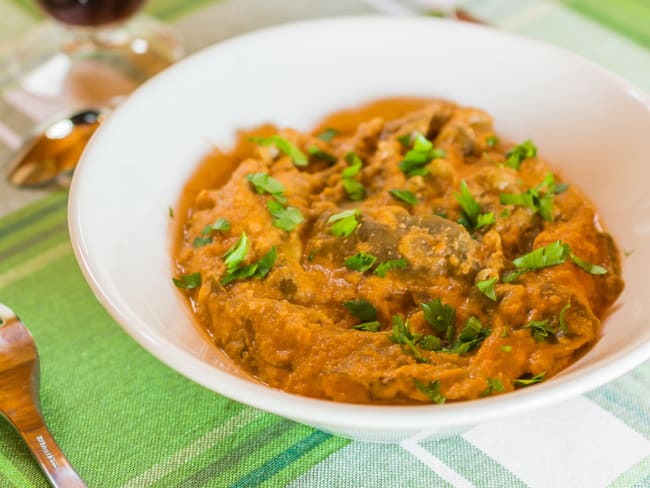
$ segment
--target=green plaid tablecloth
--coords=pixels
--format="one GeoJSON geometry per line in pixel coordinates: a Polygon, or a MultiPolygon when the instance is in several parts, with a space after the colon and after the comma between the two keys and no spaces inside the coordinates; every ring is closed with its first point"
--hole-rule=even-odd
{"type": "MultiPolygon", "coordinates": [[[[480,425],[463,434],[438,441],[412,439],[399,445],[376,445],[353,442],[238,404],[194,384],[158,362],[128,337],[95,300],[75,262],[66,231],[66,192],[19,192],[0,182],[0,301],[14,309],[33,332],[41,355],[43,412],[51,430],[83,478],[93,487],[138,486],[397,487],[606,487],[650,488],[650,362],[598,390],[546,410],[480,425]]],[[[544,39],[580,53],[613,70],[650,92],[650,0],[469,0],[463,4],[474,15],[501,28],[544,39]]],[[[176,25],[190,51],[251,28],[300,18],[379,11],[395,14],[426,11],[453,3],[445,0],[330,0],[326,2],[303,0],[227,0],[215,1],[154,0],[146,7],[150,13],[176,25]]],[[[47,486],[17,434],[4,422],[0,422],[0,488],[47,486]]],[[[8,89],[0,98],[0,161],[31,126],[49,110],[8,89]]],[[[29,0],[0,0],[0,43],[12,41],[42,18],[29,0]]]]}

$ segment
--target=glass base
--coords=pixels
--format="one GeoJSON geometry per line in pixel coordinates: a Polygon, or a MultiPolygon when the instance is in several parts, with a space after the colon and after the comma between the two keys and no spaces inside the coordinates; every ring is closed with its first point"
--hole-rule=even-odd
{"type": "Polygon", "coordinates": [[[122,97],[132,92],[138,85],[181,58],[184,52],[178,39],[170,27],[150,17],[139,15],[122,24],[98,28],[71,28],[52,22],[47,22],[27,35],[18,46],[9,62],[9,71],[15,83],[26,92],[36,97],[70,104],[113,105],[122,97]]]}

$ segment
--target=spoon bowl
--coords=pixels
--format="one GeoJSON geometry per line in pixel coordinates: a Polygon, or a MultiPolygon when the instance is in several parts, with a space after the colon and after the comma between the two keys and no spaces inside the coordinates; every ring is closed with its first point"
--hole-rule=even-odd
{"type": "Polygon", "coordinates": [[[51,186],[69,187],[73,171],[89,139],[110,111],[104,108],[83,108],[60,116],[36,129],[12,157],[8,165],[7,178],[11,184],[18,187],[31,188],[51,186]]]}
{"type": "Polygon", "coordinates": [[[65,456],[46,427],[41,413],[39,397],[39,384],[40,378],[39,359],[35,343],[29,331],[7,306],[0,304],[0,392],[0,412],[15,428],[26,443],[52,486],[64,488],[82,487],[86,486],[65,456]]]}

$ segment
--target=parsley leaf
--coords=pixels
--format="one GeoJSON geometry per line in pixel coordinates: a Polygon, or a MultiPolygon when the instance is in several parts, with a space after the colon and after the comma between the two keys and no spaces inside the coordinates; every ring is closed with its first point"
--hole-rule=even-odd
{"type": "Polygon", "coordinates": [[[504,193],[500,194],[500,202],[503,204],[508,204],[524,206],[530,209],[535,213],[539,212],[543,219],[549,221],[553,220],[552,210],[553,206],[553,196],[559,186],[555,186],[553,173],[549,172],[541,183],[534,188],[532,188],[521,194],[508,194],[504,193]],[[542,190],[544,190],[544,194],[541,194],[542,190]]]}
{"type": "Polygon", "coordinates": [[[358,174],[362,167],[363,163],[360,157],[354,152],[351,151],[346,153],[344,159],[350,166],[342,171],[342,178],[352,178],[358,174]]]}
{"type": "MultiPolygon", "coordinates": [[[[405,154],[404,158],[399,164],[400,170],[405,173],[407,177],[418,176],[424,176],[429,172],[426,166],[433,159],[446,157],[446,151],[434,148],[432,142],[428,140],[425,136],[418,132],[413,138],[410,134],[408,140],[409,144],[412,140],[412,149],[405,154]]],[[[408,144],[404,144],[407,140],[404,135],[398,139],[402,145],[408,146],[408,144]]]]}
{"type": "Polygon", "coordinates": [[[496,392],[504,392],[505,388],[502,382],[497,378],[486,378],[486,383],[487,381],[488,387],[484,391],[479,394],[482,397],[488,396],[496,392]]]}
{"type": "Polygon", "coordinates": [[[566,259],[571,253],[569,245],[559,240],[545,246],[537,249],[515,259],[512,263],[519,269],[503,277],[501,281],[508,282],[512,282],[522,274],[529,271],[557,265],[564,263],[566,259]]]}
{"type": "Polygon", "coordinates": [[[238,279],[243,279],[251,277],[258,279],[264,278],[271,270],[277,258],[277,250],[274,245],[257,263],[253,263],[243,267],[239,265],[231,270],[229,269],[226,274],[222,277],[221,282],[222,285],[226,285],[231,282],[238,279]]]}
{"type": "Polygon", "coordinates": [[[170,207],[172,206],[168,207],[168,213],[170,218],[173,218],[174,216],[174,212],[172,207],[170,207]]]}
{"type": "Polygon", "coordinates": [[[326,142],[330,142],[338,133],[339,132],[335,129],[331,128],[326,128],[325,130],[320,133],[317,137],[322,140],[326,142]]]}
{"type": "Polygon", "coordinates": [[[285,208],[282,204],[272,199],[267,200],[267,205],[269,212],[273,219],[273,225],[288,232],[292,230],[305,220],[299,209],[290,206],[285,208]]]}
{"type": "Polygon", "coordinates": [[[543,320],[539,321],[531,321],[523,327],[531,329],[532,335],[536,342],[546,342],[549,336],[555,337],[555,331],[553,327],[549,324],[548,320],[543,320]]]}
{"type": "Polygon", "coordinates": [[[213,238],[210,236],[204,237],[200,236],[196,236],[192,244],[192,246],[196,248],[205,246],[213,242],[213,238]]]}
{"type": "Polygon", "coordinates": [[[191,289],[198,288],[201,284],[201,276],[200,272],[196,273],[190,274],[180,276],[179,279],[171,278],[175,286],[182,289],[191,289]]]}
{"type": "Polygon", "coordinates": [[[432,335],[426,335],[422,337],[417,341],[418,346],[425,350],[434,351],[439,351],[442,347],[441,339],[439,337],[432,335]]]}
{"type": "Polygon", "coordinates": [[[282,203],[286,203],[286,198],[282,195],[285,190],[284,186],[281,182],[265,173],[260,172],[258,173],[250,173],[245,177],[252,185],[254,187],[258,194],[262,194],[267,193],[273,196],[282,203]]]}
{"type": "Polygon", "coordinates": [[[415,338],[410,329],[408,321],[404,322],[401,316],[395,314],[392,318],[393,327],[392,330],[392,334],[389,338],[393,343],[398,344],[405,353],[409,352],[414,357],[417,362],[424,363],[428,361],[421,353],[414,343],[415,338]]]}
{"type": "Polygon", "coordinates": [[[486,142],[487,146],[492,148],[492,147],[496,146],[499,142],[499,138],[495,135],[491,135],[486,138],[486,142]]]}
{"type": "Polygon", "coordinates": [[[519,378],[514,380],[513,383],[516,387],[523,387],[542,382],[546,373],[547,372],[543,372],[539,374],[528,378],[519,378]]]}
{"type": "Polygon", "coordinates": [[[337,162],[337,157],[313,145],[308,148],[309,155],[313,156],[318,159],[328,162],[329,164],[333,164],[337,162]]]}
{"type": "Polygon", "coordinates": [[[491,279],[479,281],[476,285],[479,290],[485,295],[492,300],[496,302],[496,295],[494,287],[498,278],[493,278],[491,279]]]}
{"type": "Polygon", "coordinates": [[[342,185],[347,195],[351,200],[356,201],[360,201],[364,199],[366,194],[365,188],[361,183],[356,180],[349,178],[344,178],[342,181],[342,185]]]}
{"type": "Polygon", "coordinates": [[[327,222],[329,224],[333,224],[330,229],[333,234],[338,237],[346,237],[353,233],[359,223],[357,217],[362,213],[356,209],[351,209],[332,215],[327,222]]]}
{"type": "Polygon", "coordinates": [[[407,190],[393,189],[389,193],[394,197],[405,202],[410,205],[414,205],[418,203],[417,197],[411,192],[407,190]]]}
{"type": "Polygon", "coordinates": [[[348,309],[351,314],[365,322],[375,321],[377,317],[377,310],[371,303],[364,299],[360,299],[358,300],[354,300],[343,303],[344,307],[348,309]]]}
{"type": "Polygon", "coordinates": [[[436,298],[428,303],[421,304],[425,320],[438,332],[445,332],[451,327],[453,330],[456,314],[456,310],[450,306],[441,302],[440,298],[436,298]]]}
{"type": "Polygon", "coordinates": [[[360,324],[353,326],[352,329],[370,332],[378,332],[380,328],[380,323],[377,321],[371,321],[367,322],[364,322],[360,324]]]}
{"type": "Polygon", "coordinates": [[[537,154],[537,148],[533,142],[530,139],[516,146],[507,153],[507,157],[505,165],[519,171],[519,169],[522,161],[526,159],[535,157],[537,154]]]}
{"type": "Polygon", "coordinates": [[[250,244],[247,236],[244,231],[238,240],[224,255],[224,263],[227,267],[227,272],[230,273],[240,266],[248,252],[250,244]]]}
{"type": "Polygon", "coordinates": [[[352,256],[348,257],[344,260],[345,266],[352,270],[361,272],[365,272],[373,266],[377,259],[377,257],[371,254],[363,252],[360,252],[352,256]]]}
{"type": "Polygon", "coordinates": [[[459,222],[469,230],[476,229],[491,224],[495,222],[494,214],[491,212],[483,214],[480,213],[481,207],[471,194],[465,181],[462,179],[460,187],[460,193],[454,193],[454,196],[462,208],[463,214],[459,222]]]}
{"type": "Polygon", "coordinates": [[[414,378],[413,381],[416,388],[428,397],[433,403],[438,404],[444,404],[447,398],[440,393],[440,381],[438,380],[433,381],[426,385],[414,378]]]}
{"type": "Polygon", "coordinates": [[[476,316],[471,316],[466,322],[463,328],[459,334],[454,344],[450,348],[446,349],[446,352],[452,352],[460,354],[471,352],[480,346],[484,339],[488,337],[491,333],[491,329],[483,327],[482,322],[476,316]]]}
{"type": "Polygon", "coordinates": [[[202,234],[208,234],[212,231],[226,231],[230,229],[230,224],[228,220],[224,218],[218,218],[213,224],[209,224],[203,229],[202,234]]]}
{"type": "Polygon", "coordinates": [[[477,215],[476,229],[492,224],[496,222],[495,216],[494,216],[493,212],[488,212],[490,213],[484,213],[477,215]]]}
{"type": "Polygon", "coordinates": [[[559,317],[559,326],[560,330],[563,334],[567,334],[568,332],[568,324],[567,326],[565,315],[567,311],[571,306],[571,302],[569,301],[563,308],[560,312],[559,317]]]}
{"type": "Polygon", "coordinates": [[[253,142],[263,146],[273,145],[279,150],[291,158],[295,166],[299,166],[303,167],[308,165],[309,161],[307,156],[298,148],[287,140],[277,134],[269,137],[254,137],[250,139],[253,142]]]}
{"type": "Polygon", "coordinates": [[[374,274],[384,278],[389,270],[396,269],[402,269],[400,270],[406,269],[407,265],[407,261],[402,258],[396,259],[386,261],[378,265],[376,269],[374,270],[374,274]]]}
{"type": "Polygon", "coordinates": [[[595,275],[599,275],[606,274],[607,270],[603,267],[598,265],[595,265],[587,261],[580,258],[572,253],[570,256],[573,262],[579,267],[586,272],[595,275]]]}

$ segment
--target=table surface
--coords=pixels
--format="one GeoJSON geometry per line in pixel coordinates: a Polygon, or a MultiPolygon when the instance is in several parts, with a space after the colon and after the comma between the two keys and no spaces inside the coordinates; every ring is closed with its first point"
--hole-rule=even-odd
{"type": "MultiPolygon", "coordinates": [[[[352,442],[231,401],[202,388],[163,366],[129,338],[99,305],[83,279],[72,254],[66,229],[66,191],[13,189],[0,178],[0,301],[15,309],[34,334],[41,356],[43,414],[60,444],[89,486],[217,486],[372,487],[376,486],[581,487],[650,487],[650,362],[596,390],[546,410],[479,425],[458,436],[437,440],[410,439],[398,445],[378,445],[352,442]]],[[[306,18],[370,13],[421,14],[458,4],[477,17],[496,26],[523,35],[543,39],[579,53],[616,72],[650,93],[650,2],[646,0],[468,0],[364,0],[274,0],[270,2],[247,0],[152,0],[145,10],[175,26],[189,52],[234,35],[268,25],[306,18]]],[[[10,85],[0,95],[0,164],[31,129],[61,107],[34,99],[10,85]]],[[[5,422],[0,422],[0,487],[38,487],[47,485],[18,436],[5,422]]],[[[19,37],[43,19],[30,0],[0,0],[0,66],[19,37]]]]}

